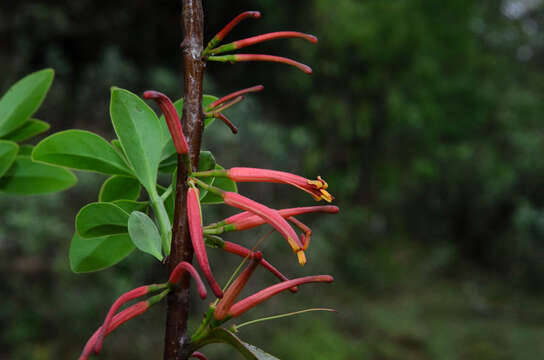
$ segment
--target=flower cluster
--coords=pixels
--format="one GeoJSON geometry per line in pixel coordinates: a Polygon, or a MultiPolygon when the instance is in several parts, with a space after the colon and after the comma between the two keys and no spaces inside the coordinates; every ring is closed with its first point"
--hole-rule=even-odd
{"type": "MultiPolygon", "coordinates": [[[[328,184],[319,176],[314,180],[286,172],[274,170],[242,167],[204,171],[193,171],[188,158],[189,147],[183,132],[179,116],[171,100],[165,95],[156,91],[145,91],[144,98],[156,101],[163,113],[177,153],[183,158],[188,174],[187,182],[186,207],[190,237],[195,257],[206,281],[217,299],[211,305],[203,322],[192,336],[192,349],[197,350],[214,328],[233,318],[237,317],[279,293],[288,290],[295,293],[300,285],[308,283],[330,283],[334,279],[329,275],[318,275],[289,279],[263,257],[263,253],[223,239],[217,236],[227,232],[242,231],[268,224],[283,237],[302,266],[307,262],[305,251],[309,248],[312,229],[295,217],[300,215],[310,213],[338,214],[339,208],[332,205],[297,207],[277,210],[235,192],[227,191],[201,180],[208,177],[227,178],[234,182],[264,182],[288,184],[308,193],[317,201],[324,200],[330,203],[334,198],[328,191],[328,184]],[[239,276],[223,289],[214,277],[207,253],[206,246],[220,249],[250,261],[239,276]],[[224,204],[243,211],[220,221],[204,226],[200,198],[200,190],[217,195],[222,199],[224,204]],[[243,299],[237,300],[257,267],[263,267],[280,281],[243,299]],[[295,227],[302,232],[298,236],[295,227]]],[[[122,295],[114,302],[107,314],[103,324],[89,339],[79,359],[86,360],[92,352],[100,352],[105,336],[127,321],[143,313],[174,289],[184,273],[188,272],[197,283],[199,294],[202,299],[206,298],[206,289],[197,271],[190,263],[182,262],[175,267],[166,283],[141,286],[122,295]],[[125,303],[153,293],[159,293],[120,311],[125,303]]],[[[276,56],[257,54],[217,55],[262,42],[280,38],[300,38],[315,43],[317,38],[311,35],[289,31],[274,32],[236,41],[226,45],[218,46],[231,30],[245,18],[260,18],[260,13],[252,11],[240,14],[215,35],[202,54],[204,60],[219,61],[272,61],[290,64],[308,73],[312,71],[309,67],[293,60],[276,56]]],[[[235,134],[238,129],[221,112],[241,101],[245,94],[261,91],[264,86],[259,85],[234,92],[215,101],[201,111],[205,117],[221,119],[235,134]]],[[[206,359],[202,353],[194,351],[191,356],[200,359],[206,359]]],[[[306,311],[328,309],[311,309],[306,311]]]]}

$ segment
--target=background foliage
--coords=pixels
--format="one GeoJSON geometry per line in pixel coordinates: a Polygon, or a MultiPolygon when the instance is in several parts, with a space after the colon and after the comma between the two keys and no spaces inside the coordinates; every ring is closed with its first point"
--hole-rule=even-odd
{"type": "MultiPolygon", "coordinates": [[[[296,40],[269,43],[250,50],[289,55],[313,66],[312,77],[277,64],[208,64],[205,92],[220,95],[262,82],[266,89],[228,113],[241,130],[236,138],[218,124],[207,129],[205,144],[224,166],[265,164],[270,167],[312,176],[320,173],[328,182],[342,213],[336,216],[308,218],[315,232],[307,266],[300,270],[277,237],[266,242],[264,252],[288,274],[333,273],[337,281],[324,289],[309,286],[294,296],[286,295],[249,314],[247,319],[312,306],[332,305],[340,310],[339,315],[313,314],[240,330],[245,339],[281,358],[326,359],[532,359],[544,356],[542,336],[544,317],[541,307],[544,273],[544,198],[541,190],[544,176],[542,115],[544,111],[542,62],[544,6],[540,0],[483,1],[469,0],[379,0],[295,1],[246,0],[235,2],[205,2],[207,37],[211,37],[228,19],[245,9],[261,10],[264,18],[243,24],[228,39],[233,39],[275,30],[303,29],[321,38],[317,47],[296,40]]],[[[179,2],[169,0],[150,2],[138,0],[101,3],[85,0],[75,2],[26,0],[0,3],[0,92],[29,72],[50,66],[56,70],[55,82],[37,116],[51,124],[53,131],[76,128],[94,131],[109,139],[114,138],[108,115],[109,88],[112,84],[138,93],[153,88],[174,96],[181,95],[179,2]]],[[[167,278],[162,266],[150,257],[135,253],[112,269],[96,274],[72,275],[67,256],[75,212],[84,204],[97,199],[101,176],[82,174],[82,182],[65,194],[18,198],[0,195],[0,266],[2,277],[0,317],[0,359],[73,359],[116,295],[137,285],[167,278]]],[[[103,358],[161,358],[164,312],[156,309],[107,339],[103,358]]],[[[305,195],[278,185],[266,194],[259,184],[242,184],[243,191],[285,208],[298,201],[310,203],[305,195]]],[[[227,359],[235,355],[220,345],[207,352],[211,359],[227,359]]],[[[230,256],[216,273],[226,279],[238,262],[230,256]]],[[[240,235],[246,244],[267,229],[240,235]]],[[[218,206],[216,218],[228,213],[218,206]]],[[[196,300],[193,308],[204,309],[196,300]]]]}

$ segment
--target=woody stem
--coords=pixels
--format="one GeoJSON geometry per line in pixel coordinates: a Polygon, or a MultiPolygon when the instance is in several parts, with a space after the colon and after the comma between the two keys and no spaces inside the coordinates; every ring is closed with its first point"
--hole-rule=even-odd
{"type": "MultiPolygon", "coordinates": [[[[194,169],[198,168],[198,162],[203,128],[204,124],[202,110],[202,92],[204,63],[201,57],[203,46],[203,13],[201,0],[182,0],[182,13],[181,20],[184,37],[182,44],[184,76],[184,105],[182,117],[182,124],[188,141],[190,164],[194,169]]],[[[187,331],[187,324],[189,312],[190,282],[190,275],[186,272],[182,277],[177,288],[168,295],[168,305],[165,338],[164,360],[187,360],[191,354],[191,341],[187,331]]],[[[172,272],[176,265],[183,261],[192,263],[193,251],[188,230],[186,205],[187,181],[188,168],[183,156],[178,155],[174,222],[172,230],[172,238],[171,253],[167,263],[168,273],[172,272]]]]}

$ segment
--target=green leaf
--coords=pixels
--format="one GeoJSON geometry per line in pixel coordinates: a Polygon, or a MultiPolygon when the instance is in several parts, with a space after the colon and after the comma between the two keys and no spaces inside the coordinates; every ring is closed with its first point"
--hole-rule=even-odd
{"type": "Polygon", "coordinates": [[[32,155],[33,160],[53,164],[80,170],[84,170],[116,175],[117,174],[124,175],[131,174],[131,170],[127,166],[123,160],[108,142],[101,137],[91,132],[83,130],[66,130],[52,135],[41,141],[35,148],[32,155]]]}
{"type": "Polygon", "coordinates": [[[160,261],[164,260],[161,250],[161,238],[158,230],[152,219],[144,213],[138,211],[134,211],[130,215],[128,222],[128,229],[130,237],[135,245],[138,249],[155,257],[160,261]]]}
{"type": "Polygon", "coordinates": [[[203,339],[198,341],[195,345],[199,348],[208,344],[217,343],[224,343],[232,346],[247,360],[277,360],[279,359],[267,353],[253,345],[244,342],[231,332],[221,327],[217,327],[212,330],[208,336],[203,339]]]}
{"type": "Polygon", "coordinates": [[[134,170],[134,173],[144,187],[148,190],[154,191],[158,169],[161,158],[163,140],[159,120],[151,108],[146,104],[137,96],[129,91],[117,88],[112,88],[110,110],[112,122],[123,149],[125,150],[127,158],[134,170]]]}
{"type": "Polygon", "coordinates": [[[14,84],[0,100],[0,138],[20,127],[39,107],[43,101],[49,89],[54,77],[54,71],[51,69],[46,69],[31,74],[25,77],[14,84]]]}
{"type": "Polygon", "coordinates": [[[116,200],[112,202],[112,203],[118,206],[126,212],[130,214],[134,211],[146,211],[146,210],[149,205],[149,203],[145,201],[143,202],[134,201],[130,200],[116,200]]]}
{"type": "MultiPolygon", "coordinates": [[[[203,109],[205,109],[212,103],[217,100],[218,100],[218,97],[213,96],[204,94],[203,97],[202,101],[203,103],[203,109]]],[[[205,128],[212,124],[215,120],[215,118],[206,118],[205,121],[205,128]]]]}
{"type": "MultiPolygon", "coordinates": [[[[170,195],[164,200],[164,204],[169,217],[171,223],[173,222],[175,207],[175,190],[170,193],[170,195]]],[[[162,195],[166,190],[167,188],[157,184],[157,190],[158,194],[162,196],[162,195]]],[[[176,178],[175,173],[172,178],[172,182],[175,189],[175,184],[176,178]]]]}
{"type": "Polygon", "coordinates": [[[0,140],[0,177],[10,168],[16,157],[19,150],[18,144],[14,142],[5,140],[0,140]]]}
{"type": "Polygon", "coordinates": [[[60,167],[39,163],[33,162],[29,156],[17,156],[13,164],[10,168],[0,180],[0,192],[4,192],[16,194],[38,194],[54,192],[64,190],[72,186],[77,182],[77,178],[68,170],[60,167]]]}
{"type": "Polygon", "coordinates": [[[109,202],[122,199],[129,200],[137,200],[140,195],[141,188],[138,180],[132,177],[116,175],[107,179],[103,184],[100,190],[99,195],[99,202],[109,202]]]}
{"type": "Polygon", "coordinates": [[[69,252],[70,266],[73,272],[78,273],[82,273],[98,271],[114,265],[122,260],[130,254],[136,248],[127,234],[123,234],[87,239],[82,238],[75,233],[72,240],[69,252]]]}
{"type": "Polygon", "coordinates": [[[75,220],[76,230],[79,236],[83,238],[91,238],[119,234],[128,232],[127,226],[129,217],[129,214],[120,207],[112,203],[95,202],[87,205],[82,208],[77,215],[75,220]]]}
{"type": "MultiPolygon", "coordinates": [[[[234,192],[238,192],[236,183],[230,179],[226,177],[216,177],[212,185],[225,191],[234,192]]],[[[223,203],[223,199],[219,196],[208,192],[201,200],[201,204],[219,204],[223,203]]],[[[216,164],[214,169],[224,169],[221,165],[216,164]]]]}
{"type": "Polygon", "coordinates": [[[18,142],[22,142],[48,130],[51,127],[48,123],[41,120],[35,119],[29,119],[21,126],[3,137],[4,139],[13,141],[18,142]]]}
{"type": "Polygon", "coordinates": [[[32,145],[25,144],[19,146],[19,150],[18,155],[21,156],[26,156],[30,157],[34,148],[34,146],[32,145]]]}

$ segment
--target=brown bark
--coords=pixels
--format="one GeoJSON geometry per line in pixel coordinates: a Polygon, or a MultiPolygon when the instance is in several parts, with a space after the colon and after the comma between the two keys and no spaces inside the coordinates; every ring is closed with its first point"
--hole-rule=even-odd
{"type": "MultiPolygon", "coordinates": [[[[182,123],[189,146],[189,153],[192,167],[196,169],[198,164],[202,133],[204,124],[202,110],[202,92],[204,64],[201,58],[203,47],[203,13],[201,0],[183,0],[181,21],[184,37],[182,44],[184,77],[184,105],[182,117],[182,123]]],[[[189,351],[190,337],[187,331],[187,325],[189,310],[190,286],[190,278],[186,273],[182,278],[177,289],[168,296],[168,305],[165,337],[164,360],[186,360],[190,355],[189,351]]],[[[192,262],[193,250],[189,236],[187,222],[186,200],[187,184],[186,186],[187,171],[181,157],[178,155],[178,167],[176,188],[175,211],[174,222],[172,232],[172,243],[171,252],[167,265],[169,274],[180,261],[192,262]]]]}

